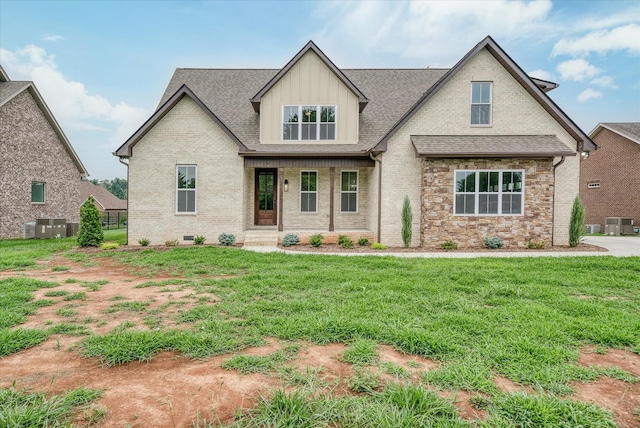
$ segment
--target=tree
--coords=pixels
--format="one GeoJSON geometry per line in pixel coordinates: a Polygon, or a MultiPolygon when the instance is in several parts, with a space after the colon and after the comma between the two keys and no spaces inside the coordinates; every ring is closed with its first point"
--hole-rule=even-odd
{"type": "Polygon", "coordinates": [[[408,197],[409,196],[405,196],[402,210],[402,214],[401,218],[402,228],[401,233],[403,242],[405,247],[409,247],[411,243],[412,235],[412,226],[413,216],[410,201],[408,197]]]}
{"type": "Polygon", "coordinates": [[[104,233],[101,224],[99,211],[95,205],[95,200],[90,195],[80,208],[80,225],[77,240],[78,244],[82,247],[92,246],[97,247],[101,245],[104,241],[104,233]]]}
{"type": "Polygon", "coordinates": [[[570,247],[576,247],[580,243],[581,239],[584,235],[584,228],[585,210],[579,196],[576,196],[573,203],[570,220],[569,231],[569,243],[570,247]]]}

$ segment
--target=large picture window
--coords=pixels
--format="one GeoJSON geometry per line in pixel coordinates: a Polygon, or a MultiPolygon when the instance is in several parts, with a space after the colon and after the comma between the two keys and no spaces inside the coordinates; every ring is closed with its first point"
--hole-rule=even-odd
{"type": "Polygon", "coordinates": [[[491,125],[492,101],[492,82],[472,82],[471,101],[471,125],[491,125]]]}
{"type": "Polygon", "coordinates": [[[31,182],[31,203],[45,203],[45,182],[31,182]]]}
{"type": "Polygon", "coordinates": [[[197,167],[194,165],[177,165],[176,171],[177,181],[177,193],[176,212],[181,213],[196,213],[196,190],[197,192],[196,181],[197,167]]]}
{"type": "Polygon", "coordinates": [[[341,212],[357,212],[358,198],[358,171],[342,171],[341,174],[340,206],[341,212]]]}
{"type": "Polygon", "coordinates": [[[316,171],[301,171],[300,184],[301,182],[300,195],[300,211],[308,213],[317,213],[317,190],[318,176],[316,171]]]}
{"type": "Polygon", "coordinates": [[[304,106],[283,106],[283,129],[282,138],[286,141],[311,140],[315,141],[320,140],[336,140],[336,106],[314,106],[306,105],[304,106]]]}
{"type": "Polygon", "coordinates": [[[463,171],[455,171],[454,209],[455,215],[523,215],[524,171],[519,170],[499,171],[495,170],[489,171],[463,171]]]}

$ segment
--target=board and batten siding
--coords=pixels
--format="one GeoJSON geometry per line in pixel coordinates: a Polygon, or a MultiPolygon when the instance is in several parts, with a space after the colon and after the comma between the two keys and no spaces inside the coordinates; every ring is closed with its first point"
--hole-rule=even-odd
{"type": "Polygon", "coordinates": [[[282,106],[287,105],[336,105],[336,141],[315,141],[325,144],[356,144],[358,140],[359,106],[358,99],[351,91],[315,53],[309,51],[262,97],[260,109],[260,132],[261,144],[304,144],[306,141],[282,141],[282,106]]]}

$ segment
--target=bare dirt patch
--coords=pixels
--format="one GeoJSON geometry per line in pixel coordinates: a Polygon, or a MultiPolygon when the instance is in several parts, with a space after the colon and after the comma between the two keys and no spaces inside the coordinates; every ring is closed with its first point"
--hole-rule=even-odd
{"type": "MultiPolygon", "coordinates": [[[[174,352],[162,352],[147,363],[136,362],[113,367],[103,367],[97,359],[85,359],[72,347],[83,337],[54,335],[40,345],[0,359],[0,388],[29,388],[49,394],[56,394],[82,386],[104,390],[104,395],[93,404],[109,409],[101,427],[188,427],[196,417],[227,423],[231,421],[236,411],[253,407],[260,396],[268,395],[275,389],[289,389],[284,379],[276,374],[241,374],[222,369],[221,365],[233,355],[223,355],[201,360],[188,359],[174,352]]],[[[79,263],[64,259],[53,259],[39,269],[13,272],[0,272],[0,278],[21,276],[57,282],[59,287],[37,290],[36,297],[56,300],[55,305],[39,308],[21,328],[42,328],[62,322],[77,322],[97,334],[105,334],[125,321],[134,323],[137,328],[149,328],[144,323],[145,312],[169,304],[162,310],[163,327],[175,327],[172,323],[175,314],[196,304],[197,298],[190,287],[181,288],[180,284],[157,287],[134,288],[144,282],[168,280],[178,282],[179,278],[161,275],[150,278],[136,275],[129,267],[115,264],[110,258],[102,258],[97,266],[83,266],[79,263]],[[139,313],[125,311],[105,312],[112,304],[125,301],[149,302],[147,311],[139,313]],[[66,301],[61,297],[45,297],[50,290],[65,290],[71,293],[86,292],[86,299],[66,301]],[[71,317],[60,316],[56,310],[73,303],[77,313],[71,317]],[[83,284],[108,280],[96,291],[91,291],[83,284]],[[66,266],[68,270],[52,271],[52,266],[66,266]],[[64,283],[71,278],[79,282],[64,283]]],[[[640,407],[640,383],[632,384],[609,378],[601,378],[595,382],[573,384],[576,392],[571,398],[595,403],[612,411],[620,427],[640,427],[636,412],[640,407]]],[[[335,394],[350,394],[346,381],[354,372],[351,365],[340,360],[346,348],[345,344],[320,345],[302,342],[298,354],[287,364],[303,372],[308,368],[319,369],[319,375],[335,394]]],[[[387,345],[378,347],[379,363],[393,363],[410,373],[401,382],[419,383],[420,373],[438,367],[438,363],[418,356],[404,354],[387,345]]],[[[581,353],[579,364],[618,367],[640,377],[640,356],[627,351],[609,350],[605,355],[597,354],[594,348],[586,348],[581,353]]],[[[485,412],[472,407],[470,399],[476,394],[463,391],[438,391],[440,395],[454,400],[462,418],[475,420],[485,418],[485,412]]],[[[263,356],[281,349],[283,344],[269,337],[266,346],[245,349],[236,353],[263,356]]],[[[494,381],[501,390],[536,392],[498,376],[494,381]]],[[[395,376],[383,374],[383,381],[399,381],[395,376]]],[[[216,296],[209,295],[211,303],[220,299],[216,296]]],[[[379,365],[370,369],[380,371],[379,365]]]]}

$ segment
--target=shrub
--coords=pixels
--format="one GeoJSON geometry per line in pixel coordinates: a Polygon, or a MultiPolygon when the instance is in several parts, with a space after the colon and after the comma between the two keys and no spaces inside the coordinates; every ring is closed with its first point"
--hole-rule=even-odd
{"type": "Polygon", "coordinates": [[[496,236],[495,237],[489,238],[483,238],[483,242],[484,246],[490,249],[495,249],[502,248],[504,245],[504,241],[496,236]]]}
{"type": "Polygon", "coordinates": [[[410,201],[408,197],[409,196],[405,196],[402,209],[401,220],[402,226],[401,233],[403,242],[405,247],[409,247],[411,243],[412,235],[412,226],[413,216],[410,201]]]}
{"type": "Polygon", "coordinates": [[[139,245],[144,246],[148,246],[150,244],[150,240],[146,238],[141,238],[143,239],[138,240],[139,245]]]}
{"type": "Polygon", "coordinates": [[[584,228],[585,210],[582,204],[579,196],[576,196],[573,203],[570,220],[569,231],[569,247],[576,247],[580,242],[585,233],[584,228]]]}
{"type": "Polygon", "coordinates": [[[545,241],[535,241],[529,240],[527,246],[530,249],[544,249],[546,245],[545,241]]]}
{"type": "Polygon", "coordinates": [[[450,240],[448,240],[440,244],[441,249],[448,251],[455,250],[459,249],[458,248],[458,245],[456,241],[450,240]]]}
{"type": "Polygon", "coordinates": [[[169,240],[165,241],[165,246],[169,247],[178,246],[179,244],[178,240],[174,239],[175,240],[169,240]]]}
{"type": "Polygon", "coordinates": [[[227,246],[232,246],[235,242],[236,238],[234,234],[230,233],[222,233],[218,236],[218,240],[220,244],[220,245],[227,246]]]}
{"type": "Polygon", "coordinates": [[[299,236],[298,235],[293,233],[289,233],[284,236],[282,240],[282,246],[284,247],[288,247],[290,246],[299,244],[300,240],[299,236]]]}
{"type": "Polygon", "coordinates": [[[352,239],[347,236],[341,235],[338,240],[338,244],[345,248],[349,249],[354,248],[354,244],[352,239]]]}
{"type": "Polygon", "coordinates": [[[320,247],[324,238],[322,234],[315,234],[310,237],[309,242],[313,247],[320,247]]]}
{"type": "Polygon", "coordinates": [[[358,243],[359,246],[365,246],[369,244],[369,242],[368,238],[362,237],[363,238],[359,238],[358,243]]]}
{"type": "Polygon", "coordinates": [[[206,240],[206,237],[201,235],[196,235],[193,240],[195,245],[203,245],[206,240]]]}
{"type": "Polygon", "coordinates": [[[374,242],[371,246],[372,249],[379,250],[383,250],[387,248],[387,246],[378,242],[374,242]]]}
{"type": "Polygon", "coordinates": [[[80,225],[78,233],[77,242],[81,247],[85,247],[89,246],[98,247],[104,242],[104,233],[101,224],[99,212],[95,205],[93,196],[89,196],[85,202],[80,206],[80,225]]]}
{"type": "Polygon", "coordinates": [[[101,245],[101,249],[104,250],[109,250],[114,249],[119,247],[119,244],[116,242],[106,242],[101,245]]]}

